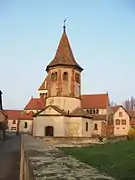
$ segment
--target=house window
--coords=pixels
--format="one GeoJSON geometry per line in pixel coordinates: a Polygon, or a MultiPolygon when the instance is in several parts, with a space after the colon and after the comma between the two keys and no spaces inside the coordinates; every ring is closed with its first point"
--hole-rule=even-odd
{"type": "Polygon", "coordinates": [[[94,130],[98,130],[98,125],[96,124],[94,124],[94,130]]]}
{"type": "Polygon", "coordinates": [[[51,74],[51,79],[52,81],[56,81],[57,79],[57,72],[51,74]]]}
{"type": "Polygon", "coordinates": [[[122,117],[122,112],[119,112],[119,117],[122,117]]]}
{"type": "Polygon", "coordinates": [[[116,125],[120,125],[120,120],[118,119],[116,119],[116,125]]]}
{"type": "Polygon", "coordinates": [[[11,127],[11,131],[16,131],[16,127],[11,127]]]}
{"type": "Polygon", "coordinates": [[[63,74],[63,79],[64,81],[68,81],[68,74],[69,73],[65,72],[63,74]]]}
{"type": "Polygon", "coordinates": [[[86,131],[88,131],[88,122],[86,122],[86,131]]]}
{"type": "Polygon", "coordinates": [[[14,120],[13,119],[12,124],[16,124],[16,120],[14,120]]]}
{"type": "Polygon", "coordinates": [[[122,125],[126,125],[126,120],[124,119],[122,119],[122,125]]]}
{"type": "Polygon", "coordinates": [[[27,128],[28,124],[26,121],[24,124],[24,128],[27,128]]]}

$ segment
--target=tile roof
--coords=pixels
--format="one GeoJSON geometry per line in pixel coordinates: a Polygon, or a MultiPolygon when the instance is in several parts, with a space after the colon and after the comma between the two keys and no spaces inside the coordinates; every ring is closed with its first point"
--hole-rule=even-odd
{"type": "Polygon", "coordinates": [[[104,94],[93,94],[81,95],[81,107],[84,109],[99,108],[104,109],[105,107],[106,109],[109,103],[109,98],[108,93],[104,94]]]}
{"type": "Polygon", "coordinates": [[[43,110],[45,107],[45,99],[41,97],[39,98],[33,98],[33,96],[25,107],[24,110],[43,110]]]}
{"type": "Polygon", "coordinates": [[[77,107],[76,109],[72,111],[69,115],[72,116],[84,117],[91,118],[89,114],[88,114],[81,108],[77,107]]]}
{"type": "MultiPolygon", "coordinates": [[[[40,113],[47,109],[49,107],[51,107],[62,115],[67,115],[67,113],[63,110],[62,110],[57,106],[53,105],[49,105],[47,106],[42,110],[36,113],[35,116],[41,115],[40,114],[40,113]]],[[[47,114],[46,113],[46,115],[47,115],[47,114]]],[[[49,113],[49,115],[50,115],[50,114],[49,113]]]]}
{"type": "Polygon", "coordinates": [[[27,113],[22,110],[5,110],[6,115],[7,113],[8,119],[15,120],[13,119],[18,119],[22,120],[25,119],[32,120],[33,118],[32,114],[28,113],[30,114],[25,114],[27,113]]]}
{"type": "Polygon", "coordinates": [[[105,115],[95,115],[94,117],[93,115],[93,120],[106,120],[107,118],[107,116],[105,115]]]}
{"type": "Polygon", "coordinates": [[[46,77],[41,85],[38,90],[47,90],[48,88],[48,74],[47,77],[46,77]]]}
{"type": "Polygon", "coordinates": [[[0,110],[1,113],[5,116],[7,116],[6,112],[4,111],[6,110],[0,110]]]}
{"type": "Polygon", "coordinates": [[[117,106],[113,106],[112,109],[114,113],[121,107],[123,106],[121,105],[115,105],[117,106]]]}
{"type": "Polygon", "coordinates": [[[64,66],[62,65],[68,66],[72,66],[78,68],[81,72],[83,69],[81,67],[76,61],[73,55],[72,50],[70,46],[70,45],[67,35],[65,31],[63,31],[63,33],[57,49],[56,53],[54,58],[47,67],[46,70],[47,72],[49,69],[49,68],[60,65],[64,66]]]}

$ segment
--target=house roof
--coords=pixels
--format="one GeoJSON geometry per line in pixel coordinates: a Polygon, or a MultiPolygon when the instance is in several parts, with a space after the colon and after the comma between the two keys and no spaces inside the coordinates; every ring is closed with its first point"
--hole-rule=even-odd
{"type": "Polygon", "coordinates": [[[14,120],[15,119],[21,119],[19,120],[27,119],[30,120],[28,119],[32,120],[33,118],[32,114],[31,113],[25,114],[27,113],[22,110],[5,110],[6,113],[8,117],[8,119],[14,120]]]}
{"type": "Polygon", "coordinates": [[[48,74],[47,76],[42,83],[38,90],[47,90],[48,88],[48,74]]]}
{"type": "Polygon", "coordinates": [[[117,106],[113,106],[112,109],[114,113],[121,107],[123,106],[119,105],[115,105],[117,106]]]}
{"type": "Polygon", "coordinates": [[[63,66],[71,66],[75,67],[81,71],[84,70],[81,67],[76,61],[72,52],[72,49],[71,49],[69,41],[65,30],[64,30],[58,46],[56,53],[54,58],[47,67],[46,70],[47,72],[49,69],[49,68],[62,65],[63,66]]]}
{"type": "Polygon", "coordinates": [[[33,96],[25,107],[24,110],[43,110],[45,107],[45,99],[43,97],[37,98],[33,98],[33,96]]]}
{"type": "Polygon", "coordinates": [[[43,109],[35,114],[36,117],[38,115],[45,110],[50,107],[57,111],[58,112],[62,115],[67,115],[67,113],[63,110],[62,110],[58,107],[54,105],[49,105],[47,106],[43,109]]]}
{"type": "Polygon", "coordinates": [[[81,95],[81,107],[84,109],[99,108],[104,109],[105,107],[106,109],[109,103],[109,98],[108,93],[104,94],[93,94],[81,95]]]}
{"type": "Polygon", "coordinates": [[[7,116],[6,112],[4,111],[6,110],[0,110],[1,113],[5,116],[7,116]]]}
{"type": "Polygon", "coordinates": [[[94,117],[93,115],[93,120],[106,120],[107,116],[105,115],[95,115],[94,117]]]}
{"type": "Polygon", "coordinates": [[[84,117],[91,118],[90,115],[85,112],[82,108],[78,107],[70,113],[70,116],[77,116],[82,117],[80,116],[84,117]]]}
{"type": "Polygon", "coordinates": [[[117,105],[112,107],[113,113],[117,112],[117,111],[121,106],[129,116],[132,117],[132,115],[121,105],[117,105]]]}

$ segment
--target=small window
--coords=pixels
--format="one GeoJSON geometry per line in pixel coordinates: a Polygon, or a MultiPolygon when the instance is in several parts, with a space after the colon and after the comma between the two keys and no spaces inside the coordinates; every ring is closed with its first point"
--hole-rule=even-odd
{"type": "Polygon", "coordinates": [[[88,122],[86,122],[86,131],[88,131],[88,122]]]}
{"type": "Polygon", "coordinates": [[[119,117],[122,117],[122,112],[119,112],[119,117]]]}
{"type": "Polygon", "coordinates": [[[124,119],[122,119],[122,125],[126,125],[126,120],[124,119]]]}
{"type": "Polygon", "coordinates": [[[24,124],[24,128],[27,128],[28,124],[26,121],[24,124]]]}
{"type": "Polygon", "coordinates": [[[99,114],[99,109],[96,109],[96,114],[99,114]]]}
{"type": "Polygon", "coordinates": [[[93,110],[91,108],[90,110],[90,114],[93,114],[93,110]]]}
{"type": "Polygon", "coordinates": [[[116,125],[120,125],[120,120],[118,119],[116,119],[116,125]]]}
{"type": "Polygon", "coordinates": [[[16,127],[11,127],[11,130],[16,130],[16,127]]]}
{"type": "Polygon", "coordinates": [[[57,72],[51,74],[51,79],[52,81],[56,81],[57,79],[57,72]]]}
{"type": "Polygon", "coordinates": [[[96,124],[94,124],[94,130],[98,130],[98,125],[96,124]]]}
{"type": "Polygon", "coordinates": [[[77,72],[75,75],[75,79],[76,83],[80,83],[80,76],[77,72]]]}
{"type": "Polygon", "coordinates": [[[89,112],[88,108],[87,110],[86,110],[88,114],[89,112]]]}
{"type": "Polygon", "coordinates": [[[94,108],[93,110],[93,114],[97,113],[96,112],[94,108]]]}
{"type": "Polygon", "coordinates": [[[63,74],[63,79],[64,81],[68,81],[68,74],[69,73],[65,72],[63,74]]]}
{"type": "Polygon", "coordinates": [[[16,120],[14,120],[13,119],[12,124],[16,124],[16,120]]]}

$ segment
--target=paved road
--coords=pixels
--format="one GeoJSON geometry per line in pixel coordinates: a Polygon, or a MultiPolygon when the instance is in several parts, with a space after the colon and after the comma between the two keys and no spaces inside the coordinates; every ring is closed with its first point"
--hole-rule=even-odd
{"type": "Polygon", "coordinates": [[[0,142],[0,180],[19,180],[20,163],[20,137],[18,137],[14,134],[8,134],[5,141],[4,142],[0,142]]]}

